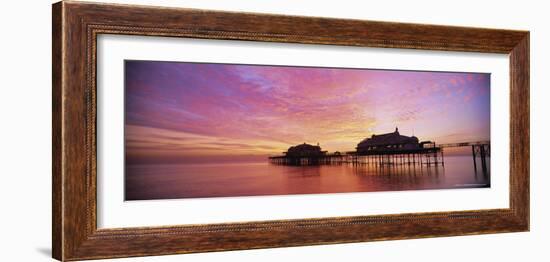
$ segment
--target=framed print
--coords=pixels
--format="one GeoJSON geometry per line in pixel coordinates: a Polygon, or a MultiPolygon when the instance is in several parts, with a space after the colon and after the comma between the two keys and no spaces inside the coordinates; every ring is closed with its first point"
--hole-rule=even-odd
{"type": "Polygon", "coordinates": [[[53,257],[61,261],[338,243],[524,231],[529,231],[529,32],[507,30],[304,17],[63,1],[53,5],[53,257]]]}

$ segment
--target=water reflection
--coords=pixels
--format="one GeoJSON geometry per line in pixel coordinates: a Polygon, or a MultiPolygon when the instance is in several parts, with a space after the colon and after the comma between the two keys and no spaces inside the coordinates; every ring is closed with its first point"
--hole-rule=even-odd
{"type": "Polygon", "coordinates": [[[490,161],[487,161],[486,172],[478,168],[473,168],[472,157],[450,156],[445,158],[445,166],[399,165],[382,165],[348,164],[305,166],[289,166],[264,163],[173,165],[135,165],[126,167],[126,200],[213,197],[272,195],[330,193],[386,191],[483,187],[490,187],[490,161]]]}

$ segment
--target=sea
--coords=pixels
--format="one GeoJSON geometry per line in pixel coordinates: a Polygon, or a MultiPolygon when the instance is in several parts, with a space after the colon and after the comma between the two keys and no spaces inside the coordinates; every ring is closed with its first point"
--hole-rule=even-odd
{"type": "Polygon", "coordinates": [[[487,169],[483,171],[480,159],[476,160],[476,168],[472,156],[446,156],[444,165],[433,166],[417,165],[387,165],[343,163],[339,164],[307,166],[293,166],[273,164],[267,161],[240,163],[176,164],[139,164],[127,165],[125,169],[125,200],[179,199],[184,198],[236,197],[253,196],[307,194],[322,194],[356,192],[444,189],[452,189],[490,187],[490,158],[487,159],[487,169]]]}

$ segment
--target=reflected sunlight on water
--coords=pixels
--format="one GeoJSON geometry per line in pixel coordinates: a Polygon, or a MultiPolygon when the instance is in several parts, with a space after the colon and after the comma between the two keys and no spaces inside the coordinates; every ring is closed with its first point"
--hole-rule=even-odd
{"type": "Polygon", "coordinates": [[[186,164],[178,165],[171,164],[161,165],[130,165],[126,167],[125,186],[126,200],[167,199],[186,198],[273,195],[329,193],[360,192],[461,188],[484,187],[490,187],[490,163],[488,167],[488,174],[483,174],[479,167],[475,171],[472,157],[464,156],[446,156],[445,161],[445,166],[437,166],[425,167],[404,165],[388,166],[342,164],[338,165],[294,166],[274,165],[267,162],[255,163],[186,164]]]}

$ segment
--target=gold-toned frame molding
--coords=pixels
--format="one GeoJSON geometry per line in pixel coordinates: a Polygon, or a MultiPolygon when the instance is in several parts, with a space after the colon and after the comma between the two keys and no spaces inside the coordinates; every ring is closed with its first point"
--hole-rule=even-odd
{"type": "Polygon", "coordinates": [[[52,237],[53,257],[62,261],[214,251],[369,241],[524,231],[529,231],[529,31],[520,31],[368,21],[212,11],[63,1],[53,5],[53,43],[52,47],[53,77],[52,84],[53,170],[53,232],[52,237]],[[98,34],[137,35],[336,45],[452,51],[461,51],[510,54],[510,207],[506,209],[493,209],[470,211],[443,212],[285,220],[258,222],[105,229],[97,229],[96,140],[96,46],[98,34]]]}

